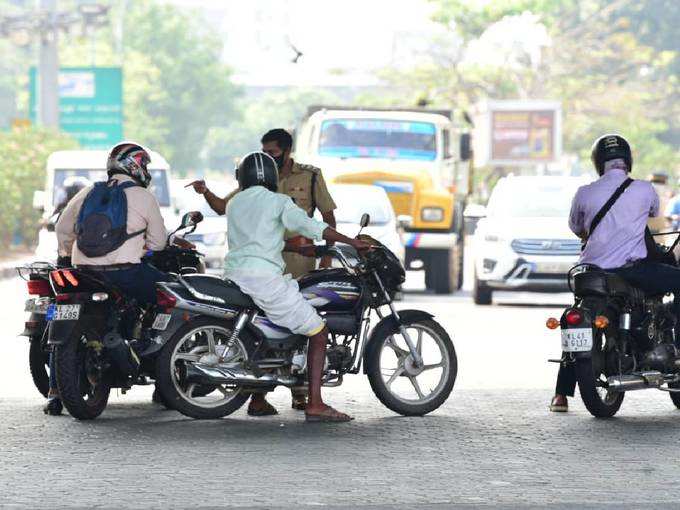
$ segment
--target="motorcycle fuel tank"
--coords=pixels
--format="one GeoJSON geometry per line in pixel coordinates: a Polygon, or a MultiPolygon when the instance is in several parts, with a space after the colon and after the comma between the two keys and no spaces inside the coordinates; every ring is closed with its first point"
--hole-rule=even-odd
{"type": "Polygon", "coordinates": [[[349,311],[355,309],[360,302],[361,292],[360,282],[356,276],[349,274],[345,269],[329,269],[312,272],[300,278],[299,283],[300,290],[303,295],[313,306],[321,311],[349,311]]]}

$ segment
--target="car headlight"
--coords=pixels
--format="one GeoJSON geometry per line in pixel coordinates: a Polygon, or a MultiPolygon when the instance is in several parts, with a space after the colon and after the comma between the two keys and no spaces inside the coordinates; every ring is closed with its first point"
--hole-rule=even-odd
{"type": "Polygon", "coordinates": [[[426,207],[421,210],[421,217],[422,221],[429,222],[441,222],[444,218],[444,210],[439,207],[426,207]]]}
{"type": "Polygon", "coordinates": [[[224,244],[226,241],[226,232],[218,232],[216,233],[204,234],[202,240],[205,245],[213,246],[218,245],[224,244]]]}

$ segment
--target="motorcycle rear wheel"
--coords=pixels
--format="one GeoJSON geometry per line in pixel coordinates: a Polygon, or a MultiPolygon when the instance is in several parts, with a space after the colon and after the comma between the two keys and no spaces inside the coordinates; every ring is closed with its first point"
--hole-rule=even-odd
{"type": "Polygon", "coordinates": [[[369,352],[366,362],[366,370],[370,384],[376,396],[386,407],[399,414],[406,416],[422,416],[439,408],[448,398],[453,388],[457,374],[457,358],[454,346],[447,332],[433,319],[414,321],[406,324],[407,331],[424,358],[425,367],[420,370],[414,367],[410,352],[400,334],[385,330],[377,333],[373,341],[378,343],[369,352]],[[426,382],[417,378],[421,375],[441,368],[441,374],[437,379],[435,371],[435,387],[426,395],[422,387],[426,382]],[[430,348],[430,354],[435,359],[429,360],[425,359],[422,342],[426,335],[432,339],[437,349],[430,348]],[[396,359],[397,368],[391,369],[383,365],[394,364],[396,359]],[[395,383],[401,387],[394,388],[395,383]],[[439,356],[435,353],[438,348],[439,356]]]}
{"type": "Polygon", "coordinates": [[[47,399],[49,389],[49,354],[44,351],[42,346],[40,337],[30,337],[29,358],[29,367],[33,382],[39,392],[47,399]]]}
{"type": "MultiPolygon", "coordinates": [[[[195,391],[182,381],[181,362],[189,362],[190,353],[183,353],[184,359],[178,358],[178,353],[186,342],[208,331],[212,331],[214,343],[216,331],[221,341],[229,337],[234,327],[234,321],[224,321],[213,318],[202,317],[187,323],[174,334],[163,347],[157,360],[156,373],[157,377],[156,384],[170,408],[178,411],[186,416],[197,419],[218,419],[231,414],[241,408],[251,395],[240,388],[223,388],[218,385],[195,385],[195,391]],[[196,399],[214,394],[217,390],[225,395],[225,403],[203,402],[196,399]],[[226,392],[231,391],[232,395],[227,396],[226,392]],[[206,391],[212,387],[214,391],[206,391]]],[[[237,339],[238,349],[246,355],[246,359],[251,356],[255,346],[255,340],[247,331],[242,330],[237,339]]],[[[197,361],[201,355],[195,355],[197,361]]]]}
{"type": "Polygon", "coordinates": [[[96,418],[103,412],[107,405],[111,387],[105,381],[92,382],[87,373],[88,353],[94,347],[88,347],[87,337],[77,326],[72,336],[63,344],[56,346],[54,351],[57,382],[61,400],[64,406],[73,417],[79,420],[88,420],[96,418]]]}
{"type": "MultiPolygon", "coordinates": [[[[680,409],[680,393],[678,392],[670,392],[669,395],[673,403],[676,407],[676,408],[680,409]]],[[[680,383],[671,383],[670,385],[669,383],[669,388],[676,389],[680,389],[680,383]]]]}
{"type": "Polygon", "coordinates": [[[601,385],[597,384],[601,377],[606,375],[603,372],[605,353],[602,345],[604,337],[600,332],[594,340],[594,344],[590,357],[577,359],[575,365],[576,377],[582,401],[590,413],[596,418],[609,418],[615,415],[621,407],[625,392],[610,392],[601,385]]]}

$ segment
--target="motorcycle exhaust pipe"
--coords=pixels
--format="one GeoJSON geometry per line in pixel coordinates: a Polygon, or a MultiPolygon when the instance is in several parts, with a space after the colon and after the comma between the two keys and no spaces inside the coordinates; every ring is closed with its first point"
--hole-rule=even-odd
{"type": "Polygon", "coordinates": [[[621,392],[646,389],[654,388],[657,389],[661,387],[665,382],[662,372],[654,371],[649,372],[643,372],[639,375],[622,375],[609,377],[607,380],[609,390],[615,392],[621,392]]]}
{"type": "Polygon", "coordinates": [[[290,376],[281,376],[274,374],[265,374],[259,377],[239,367],[225,367],[217,365],[210,365],[199,363],[186,364],[186,382],[206,385],[223,384],[235,384],[240,386],[257,387],[270,387],[278,385],[288,386],[286,387],[298,386],[300,383],[299,378],[290,376]]]}

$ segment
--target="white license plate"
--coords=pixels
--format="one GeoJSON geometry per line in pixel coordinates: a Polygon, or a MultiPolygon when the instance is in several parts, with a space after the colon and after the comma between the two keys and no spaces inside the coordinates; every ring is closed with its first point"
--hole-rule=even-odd
{"type": "Polygon", "coordinates": [[[162,331],[166,329],[169,323],[171,318],[171,314],[157,314],[152,325],[152,329],[158,330],[162,331]]]}
{"type": "Polygon", "coordinates": [[[559,274],[567,274],[574,264],[570,263],[560,262],[539,262],[535,264],[534,271],[538,273],[559,274]]]}
{"type": "Polygon", "coordinates": [[[562,346],[562,350],[565,352],[578,352],[591,351],[593,344],[593,336],[591,328],[577,328],[575,329],[565,329],[561,330],[562,346]]]}
{"type": "Polygon", "coordinates": [[[80,314],[81,306],[79,303],[74,305],[51,305],[48,310],[47,317],[48,320],[56,321],[63,320],[78,320],[80,314]]]}
{"type": "Polygon", "coordinates": [[[28,299],[25,303],[25,311],[27,312],[41,314],[46,314],[49,307],[51,303],[49,299],[42,300],[40,297],[35,299],[28,299]]]}

